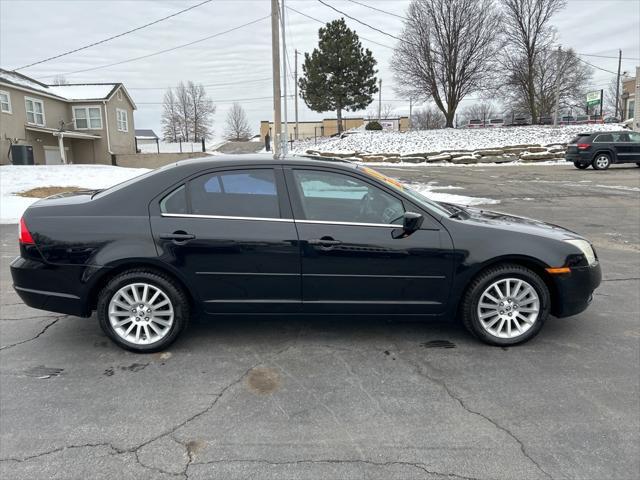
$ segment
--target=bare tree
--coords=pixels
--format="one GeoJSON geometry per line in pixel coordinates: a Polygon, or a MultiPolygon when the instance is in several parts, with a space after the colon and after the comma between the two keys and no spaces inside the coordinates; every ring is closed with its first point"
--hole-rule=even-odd
{"type": "Polygon", "coordinates": [[[540,112],[538,98],[541,71],[540,64],[547,59],[551,50],[554,30],[550,23],[552,16],[566,5],[566,0],[501,0],[504,13],[501,29],[505,42],[502,50],[501,61],[504,69],[507,73],[507,86],[514,96],[520,96],[533,122],[536,122],[541,114],[547,114],[550,112],[540,112]]]}
{"type": "Polygon", "coordinates": [[[478,119],[484,121],[488,121],[499,113],[500,110],[494,103],[486,101],[476,103],[468,106],[463,110],[462,115],[462,121],[465,125],[470,120],[478,119]]]}
{"type": "Polygon", "coordinates": [[[190,134],[192,130],[192,104],[190,100],[188,88],[183,82],[180,82],[175,89],[175,96],[177,101],[178,109],[180,133],[181,139],[188,142],[191,138],[190,134]]]}
{"type": "Polygon", "coordinates": [[[493,0],[414,0],[409,7],[401,40],[396,47],[391,64],[400,93],[409,98],[420,100],[432,99],[446,118],[446,126],[452,127],[456,111],[461,100],[471,93],[480,91],[489,85],[495,65],[494,61],[498,48],[498,33],[501,29],[500,16],[493,0]]]}
{"type": "MultiPolygon", "coordinates": [[[[507,85],[505,95],[506,102],[513,111],[520,113],[527,112],[535,123],[541,116],[551,116],[555,109],[556,86],[559,81],[560,93],[560,110],[571,108],[585,109],[587,87],[592,75],[592,69],[580,60],[573,50],[564,51],[552,50],[542,50],[537,53],[534,67],[533,84],[533,97],[529,97],[527,90],[528,81],[524,83],[516,81],[507,85]]],[[[520,71],[513,71],[506,79],[514,79],[520,76],[520,71]]]]}
{"type": "Polygon", "coordinates": [[[61,74],[58,74],[54,76],[52,81],[52,85],[60,86],[61,85],[68,85],[69,83],[65,76],[61,74]]]}
{"type": "Polygon", "coordinates": [[[194,141],[198,141],[202,139],[209,139],[212,135],[212,117],[215,113],[215,106],[212,100],[208,97],[202,84],[197,85],[190,81],[187,83],[187,92],[191,108],[191,133],[194,141]]]}
{"type": "Polygon", "coordinates": [[[181,123],[182,119],[178,102],[176,97],[172,89],[168,89],[165,93],[163,100],[163,107],[162,120],[161,118],[163,139],[170,142],[177,142],[179,137],[181,136],[181,123]]]}
{"type": "Polygon", "coordinates": [[[446,124],[446,120],[442,112],[434,105],[431,104],[421,109],[414,110],[411,117],[411,129],[422,130],[439,129],[444,128],[446,124]]]}
{"type": "Polygon", "coordinates": [[[619,119],[622,117],[622,104],[620,95],[622,94],[622,81],[624,77],[620,77],[620,84],[618,85],[617,77],[614,77],[604,91],[604,111],[612,117],[616,115],[616,111],[619,119]]]}
{"type": "Polygon", "coordinates": [[[379,114],[377,106],[368,109],[366,113],[366,118],[369,120],[376,120],[394,118],[397,116],[392,104],[387,103],[382,105],[379,114]]]}
{"type": "Polygon", "coordinates": [[[230,110],[228,111],[226,119],[226,126],[225,137],[238,141],[242,140],[246,140],[251,136],[251,131],[245,111],[239,103],[234,103],[230,110]]]}

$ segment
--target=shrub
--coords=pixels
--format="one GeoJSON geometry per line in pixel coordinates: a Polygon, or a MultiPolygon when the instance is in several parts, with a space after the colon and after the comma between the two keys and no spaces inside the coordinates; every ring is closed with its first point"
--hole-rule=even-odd
{"type": "Polygon", "coordinates": [[[371,121],[367,123],[365,127],[365,130],[382,130],[383,128],[381,124],[377,121],[371,121]]]}

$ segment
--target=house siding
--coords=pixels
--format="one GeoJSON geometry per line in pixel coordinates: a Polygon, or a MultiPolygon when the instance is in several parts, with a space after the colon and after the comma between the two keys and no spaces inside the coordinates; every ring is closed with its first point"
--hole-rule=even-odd
{"type": "Polygon", "coordinates": [[[74,163],[103,164],[112,164],[107,137],[107,121],[111,147],[111,152],[115,154],[135,154],[133,106],[123,92],[120,99],[116,92],[109,101],[78,101],[70,102],[62,99],[58,100],[35,92],[28,92],[2,84],[0,89],[10,94],[12,113],[1,112],[0,117],[0,164],[12,163],[8,153],[12,143],[26,144],[33,146],[35,164],[45,164],[45,147],[58,146],[58,139],[50,133],[27,130],[26,117],[25,96],[43,101],[45,124],[46,128],[59,129],[61,120],[65,122],[65,130],[76,130],[72,122],[74,106],[95,106],[101,108],[102,122],[102,129],[86,129],[78,130],[84,133],[99,135],[100,139],[78,139],[64,138],[68,162],[74,163]],[[116,109],[127,110],[128,122],[128,132],[118,132],[116,120],[116,109]]]}

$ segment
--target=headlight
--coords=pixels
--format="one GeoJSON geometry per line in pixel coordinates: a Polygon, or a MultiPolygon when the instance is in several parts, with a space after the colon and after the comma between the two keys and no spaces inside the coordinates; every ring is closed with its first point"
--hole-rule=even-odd
{"type": "Polygon", "coordinates": [[[573,239],[571,240],[565,240],[569,243],[577,247],[584,255],[587,261],[590,266],[596,264],[596,259],[594,251],[591,245],[588,241],[580,239],[573,239]]]}

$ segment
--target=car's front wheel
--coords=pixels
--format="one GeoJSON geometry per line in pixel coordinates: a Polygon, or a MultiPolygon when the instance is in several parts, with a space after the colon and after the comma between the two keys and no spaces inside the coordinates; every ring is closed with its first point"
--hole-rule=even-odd
{"type": "Polygon", "coordinates": [[[577,162],[574,162],[574,166],[579,169],[584,169],[588,168],[589,164],[585,164],[580,162],[575,161],[577,162]]]}
{"type": "Polygon", "coordinates": [[[605,170],[609,168],[611,164],[611,159],[609,155],[604,153],[596,155],[592,162],[593,168],[597,170],[605,170]]]}
{"type": "Polygon", "coordinates": [[[137,269],[124,272],[111,279],[99,294],[97,309],[98,319],[101,327],[110,338],[121,347],[138,353],[149,353],[164,349],[174,341],[189,320],[189,303],[182,289],[170,278],[153,270],[137,269]]]}
{"type": "Polygon", "coordinates": [[[463,322],[468,330],[485,342],[493,345],[506,346],[518,344],[529,340],[538,333],[549,315],[550,303],[549,291],[543,280],[533,271],[520,265],[504,264],[484,270],[469,286],[464,296],[461,308],[463,322]]]}

